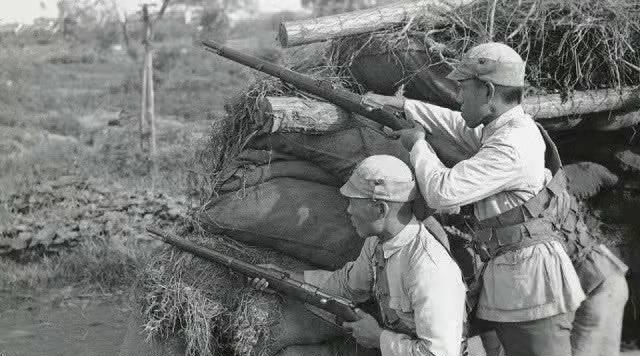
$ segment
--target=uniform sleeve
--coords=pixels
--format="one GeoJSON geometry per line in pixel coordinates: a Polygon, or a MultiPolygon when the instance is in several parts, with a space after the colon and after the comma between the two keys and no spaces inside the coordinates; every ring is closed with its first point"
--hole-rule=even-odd
{"type": "Polygon", "coordinates": [[[443,142],[443,148],[445,143],[449,143],[449,150],[454,151],[456,155],[469,157],[476,153],[480,147],[482,136],[482,126],[474,129],[468,128],[460,112],[450,110],[442,107],[415,100],[405,100],[404,106],[404,110],[407,117],[415,121],[424,127],[429,132],[432,139],[443,142]]]}
{"type": "Polygon", "coordinates": [[[522,167],[516,150],[507,144],[497,143],[489,143],[484,145],[475,155],[470,158],[459,162],[451,168],[447,168],[438,158],[434,151],[426,141],[417,141],[411,151],[410,158],[420,190],[429,206],[435,209],[449,209],[478,201],[508,189],[522,178],[522,167]]]}
{"type": "Polygon", "coordinates": [[[465,299],[466,291],[459,269],[453,262],[436,267],[432,263],[424,262],[418,264],[407,277],[408,290],[414,312],[417,338],[387,330],[383,331],[380,338],[381,356],[420,355],[449,356],[459,356],[461,352],[465,306],[465,299]]]}
{"type": "Polygon", "coordinates": [[[305,282],[320,287],[326,291],[349,299],[355,302],[363,302],[370,298],[371,294],[373,279],[371,264],[374,249],[377,242],[376,238],[369,238],[365,242],[358,258],[354,261],[348,263],[340,269],[332,272],[319,270],[309,270],[304,272],[304,276],[305,282]]]}

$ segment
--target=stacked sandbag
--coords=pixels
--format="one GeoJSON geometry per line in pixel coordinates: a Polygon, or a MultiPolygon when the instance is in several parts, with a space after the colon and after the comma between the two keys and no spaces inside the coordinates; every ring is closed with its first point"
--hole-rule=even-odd
{"type": "Polygon", "coordinates": [[[391,140],[381,131],[365,126],[360,126],[340,131],[320,134],[287,133],[280,132],[259,137],[250,143],[251,148],[242,152],[236,160],[244,164],[234,164],[218,190],[221,195],[211,200],[200,215],[204,227],[250,244],[269,247],[324,268],[334,269],[357,257],[363,240],[357,236],[346,214],[347,201],[338,191],[339,187],[346,182],[355,165],[368,156],[376,154],[389,154],[408,161],[408,154],[398,141],[391,140]],[[261,158],[259,152],[270,152],[271,156],[263,154],[261,158]]]}
{"type": "Polygon", "coordinates": [[[346,215],[346,200],[340,196],[336,187],[293,178],[275,178],[257,185],[226,194],[212,201],[200,217],[205,229],[218,230],[235,239],[249,244],[269,247],[322,267],[334,269],[355,258],[359,252],[362,242],[355,233],[346,215]]]}

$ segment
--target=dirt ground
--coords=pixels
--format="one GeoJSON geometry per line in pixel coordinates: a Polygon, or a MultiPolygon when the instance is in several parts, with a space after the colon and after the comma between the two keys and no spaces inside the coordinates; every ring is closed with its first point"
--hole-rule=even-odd
{"type": "Polygon", "coordinates": [[[52,295],[35,298],[28,296],[6,296],[2,298],[2,309],[0,313],[0,356],[35,356],[44,355],[104,356],[117,354],[126,331],[126,323],[129,311],[126,301],[120,296],[109,295],[105,296],[88,295],[84,296],[70,296],[65,290],[52,295]]]}
{"type": "MultiPolygon", "coordinates": [[[[118,353],[126,333],[127,321],[131,311],[125,298],[121,295],[74,295],[69,289],[37,297],[28,296],[4,295],[0,307],[0,356],[111,356],[118,353]]],[[[475,338],[470,341],[470,356],[484,356],[479,339],[475,338]]],[[[623,356],[640,356],[640,350],[622,352],[623,356]]]]}

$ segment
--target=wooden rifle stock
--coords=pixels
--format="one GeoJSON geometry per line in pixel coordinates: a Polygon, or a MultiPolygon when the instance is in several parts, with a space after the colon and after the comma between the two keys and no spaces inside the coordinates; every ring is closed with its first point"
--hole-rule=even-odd
{"type": "MultiPolygon", "coordinates": [[[[356,306],[353,302],[344,298],[327,293],[315,286],[293,279],[286,273],[277,270],[260,267],[198,245],[177,236],[154,227],[147,227],[147,231],[154,237],[181,250],[192,254],[210,262],[221,264],[243,275],[253,278],[264,278],[269,284],[270,288],[284,295],[318,307],[335,315],[337,320],[342,320],[351,322],[359,319],[354,310],[356,306]]],[[[335,322],[340,326],[340,322],[335,322]]]]}
{"type": "Polygon", "coordinates": [[[335,87],[328,81],[314,78],[239,51],[219,44],[212,41],[204,40],[202,43],[206,50],[231,60],[278,78],[293,85],[299,89],[319,97],[341,107],[345,110],[350,112],[354,112],[394,130],[404,129],[414,127],[411,122],[400,117],[392,110],[386,107],[376,108],[367,108],[362,103],[362,96],[341,88],[335,87]]]}

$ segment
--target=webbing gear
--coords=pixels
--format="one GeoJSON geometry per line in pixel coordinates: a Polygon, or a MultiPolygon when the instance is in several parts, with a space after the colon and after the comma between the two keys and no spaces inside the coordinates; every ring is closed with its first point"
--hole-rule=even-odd
{"type": "Polygon", "coordinates": [[[389,306],[390,298],[390,294],[388,280],[386,270],[386,261],[381,242],[378,242],[375,249],[373,262],[375,270],[374,293],[375,298],[378,305],[383,325],[389,329],[409,335],[416,336],[415,331],[407,327],[402,321],[396,312],[389,306]]]}
{"type": "Polygon", "coordinates": [[[549,168],[554,176],[562,167],[562,162],[557,147],[547,132],[542,125],[536,122],[536,126],[537,126],[542,136],[544,141],[547,148],[545,155],[545,160],[548,164],[549,168]]]}
{"type": "Polygon", "coordinates": [[[490,218],[485,219],[476,223],[479,228],[474,235],[474,247],[476,251],[484,261],[503,253],[516,250],[547,241],[557,239],[557,223],[560,216],[565,217],[568,211],[566,192],[567,179],[562,169],[562,163],[557,148],[546,131],[541,125],[536,123],[546,145],[546,161],[553,174],[552,178],[539,193],[521,205],[490,218]]]}

